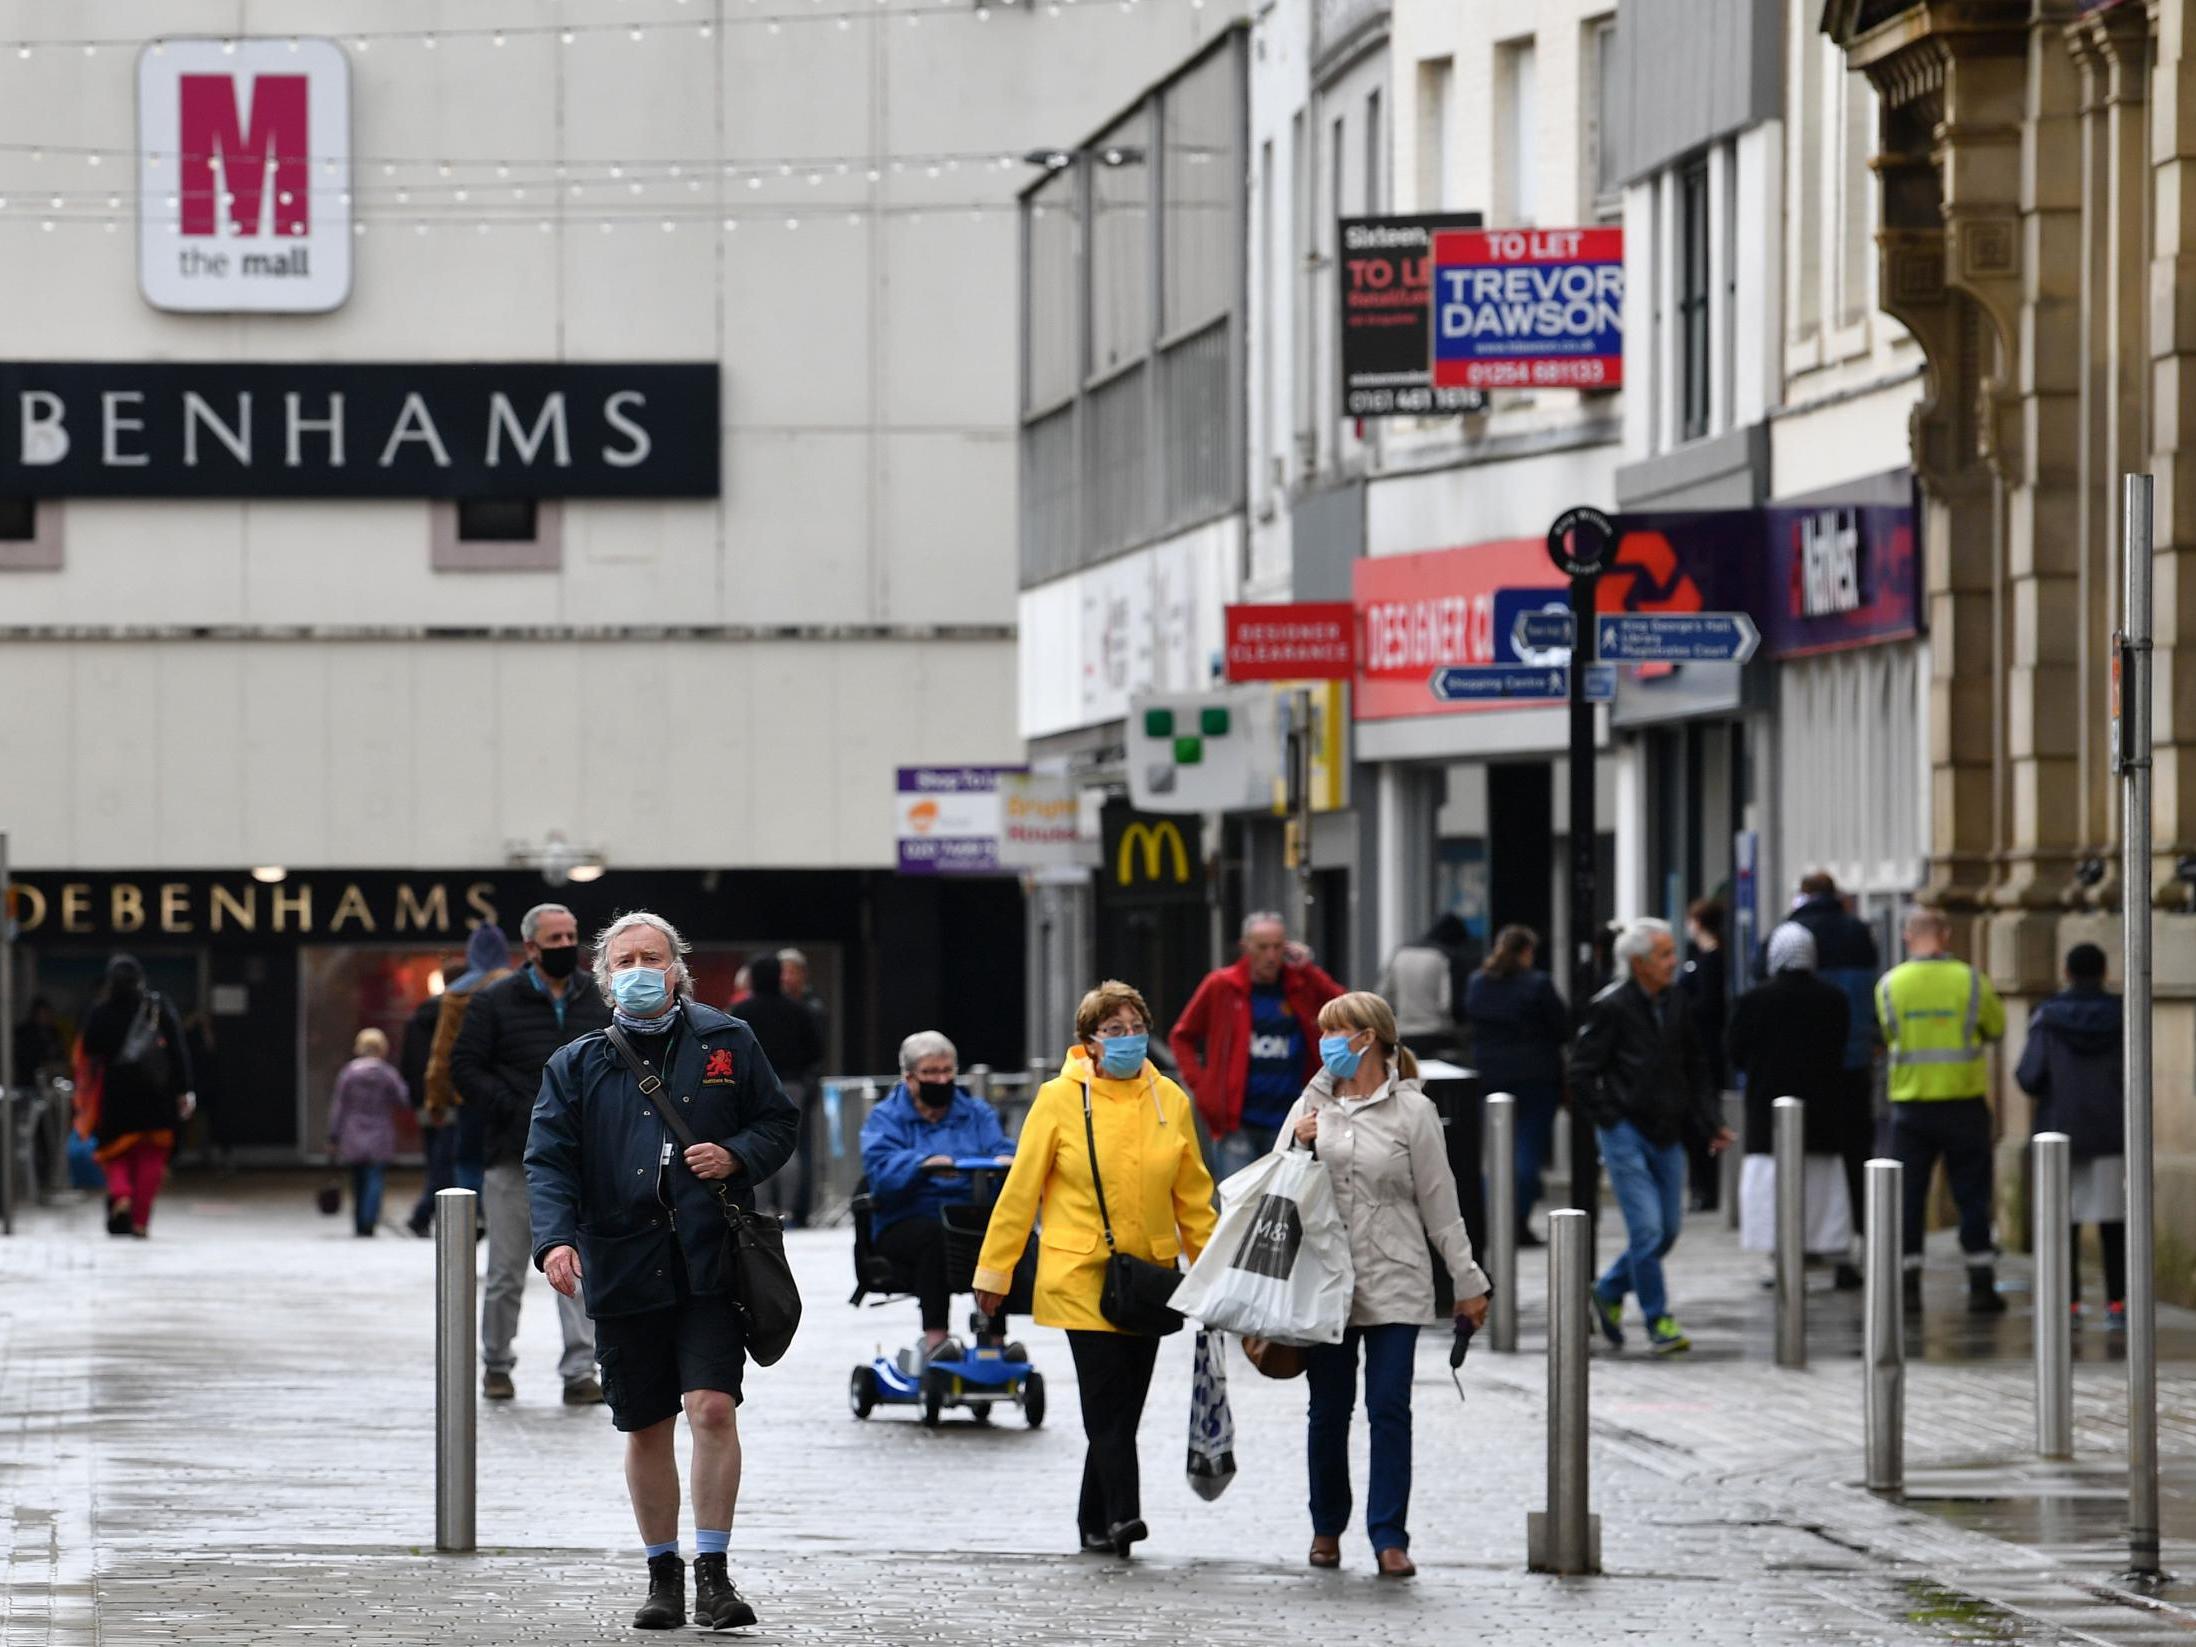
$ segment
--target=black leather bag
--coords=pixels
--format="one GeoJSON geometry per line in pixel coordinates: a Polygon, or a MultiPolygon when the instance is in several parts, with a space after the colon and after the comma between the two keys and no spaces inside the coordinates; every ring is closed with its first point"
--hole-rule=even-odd
{"type": "Polygon", "coordinates": [[[1154,1337],[1167,1336],[1183,1328],[1185,1317],[1168,1303],[1182,1280],[1179,1270],[1117,1251],[1098,1165],[1090,1087],[1086,1081],[1083,1091],[1084,1111],[1091,1167],[1108,1256],[1100,1303],[1101,1314],[1123,1332],[1154,1337]]]}
{"type": "MultiPolygon", "coordinates": [[[[727,1226],[723,1262],[730,1283],[733,1306],[741,1321],[745,1352],[760,1365],[773,1365],[786,1353],[797,1331],[803,1309],[800,1293],[784,1251],[782,1224],[776,1217],[752,1212],[739,1206],[721,1181],[709,1182],[727,1226]]],[[[606,1035],[678,1141],[683,1152],[696,1146],[698,1139],[665,1097],[663,1082],[637,1054],[622,1030],[612,1025],[606,1035]]]]}
{"type": "Polygon", "coordinates": [[[108,1073],[128,1072],[157,1092],[168,1087],[173,1067],[167,1037],[164,1031],[164,1003],[159,995],[148,989],[119,1047],[108,1061],[108,1073]]]}

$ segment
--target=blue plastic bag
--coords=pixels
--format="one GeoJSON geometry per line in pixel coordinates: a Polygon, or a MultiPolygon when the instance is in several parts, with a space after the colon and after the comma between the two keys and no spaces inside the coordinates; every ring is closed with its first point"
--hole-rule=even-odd
{"type": "Polygon", "coordinates": [[[107,1183],[106,1173],[95,1155],[96,1141],[72,1132],[67,1141],[67,1162],[69,1181],[73,1187],[82,1190],[105,1190],[107,1183]]]}

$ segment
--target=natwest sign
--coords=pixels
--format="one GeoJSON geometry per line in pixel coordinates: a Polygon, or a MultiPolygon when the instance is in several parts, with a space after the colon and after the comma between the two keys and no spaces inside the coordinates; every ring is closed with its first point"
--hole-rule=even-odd
{"type": "Polygon", "coordinates": [[[332,40],[166,40],[147,47],[138,60],[139,285],[147,301],[161,309],[196,312],[324,312],[342,305],[350,291],[352,246],[348,62],[332,40]]]}

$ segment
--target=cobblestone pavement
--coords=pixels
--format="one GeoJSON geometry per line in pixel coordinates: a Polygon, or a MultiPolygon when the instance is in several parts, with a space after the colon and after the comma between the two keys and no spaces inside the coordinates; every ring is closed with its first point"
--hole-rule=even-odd
{"type": "MultiPolygon", "coordinates": [[[[1047,1425],[924,1429],[904,1410],[855,1423],[843,1403],[850,1366],[912,1335],[912,1306],[852,1310],[844,1231],[794,1237],[809,1317],[786,1362],[751,1374],[742,1424],[748,1466],[733,1569],[764,1615],[757,1641],[862,1643],[1397,1642],[2189,1641],[2196,1612],[2111,1585],[2118,1367],[2086,1360],[2078,1375],[2080,1465],[2047,1478],[2015,1470],[2031,1445],[2021,1317],[1976,1341],[1933,1325],[1933,1352],[1986,1358],[1917,1362],[1910,1375],[1910,1459],[1918,1490],[1950,1494],[1977,1513],[1945,1516],[1859,1492],[1859,1384],[1849,1297],[1820,1296],[1815,1366],[1788,1373],[1761,1360],[1770,1314],[1758,1267],[1703,1221],[1679,1248],[1673,1276],[1699,1353],[1685,1362],[1596,1356],[1594,1502],[1604,1522],[1606,1577],[1559,1582],[1524,1571],[1524,1512],[1540,1503],[1544,1449],[1537,1268],[1521,1276],[1527,1353],[1472,1356],[1462,1403],[1449,1382],[1443,1335],[1427,1334],[1416,1384],[1415,1584],[1381,1582],[1354,1533],[1339,1574],[1305,1570],[1300,1384],[1272,1384],[1231,1361],[1241,1475],[1216,1504],[1195,1498],[1180,1471],[1188,1400],[1188,1341],[1166,1346],[1141,1443],[1153,1540],[1133,1564],[1069,1553],[1081,1446],[1070,1360],[1058,1333],[1025,1333],[1053,1397],[1047,1425]]],[[[107,1239],[92,1208],[35,1210],[0,1247],[0,1500],[7,1566],[0,1643],[575,1642],[625,1637],[640,1570],[607,1416],[560,1405],[550,1294],[536,1278],[521,1327],[518,1401],[480,1410],[480,1554],[433,1555],[431,1246],[396,1235],[365,1243],[311,1212],[302,1181],[180,1184],[146,1244],[107,1239]]],[[[2196,1368],[2166,1369],[2166,1457],[2196,1460],[2196,1368]]],[[[2172,1560],[2196,1573],[2196,1545],[2174,1543],[2172,1560]]],[[[2174,1317],[2168,1347],[2190,1342],[2190,1318],[2174,1317]]]]}

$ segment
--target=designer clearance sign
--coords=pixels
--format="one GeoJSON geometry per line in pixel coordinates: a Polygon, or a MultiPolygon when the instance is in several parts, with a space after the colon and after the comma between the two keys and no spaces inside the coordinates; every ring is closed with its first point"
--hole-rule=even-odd
{"type": "Polygon", "coordinates": [[[1615,388],[1622,383],[1623,233],[1621,228],[1451,231],[1434,239],[1433,382],[1437,388],[1615,388]]]}
{"type": "Polygon", "coordinates": [[[139,275],[142,294],[157,309],[195,312],[324,312],[340,307],[350,292],[352,247],[348,60],[332,40],[167,40],[146,48],[138,60],[139,275]]]}

